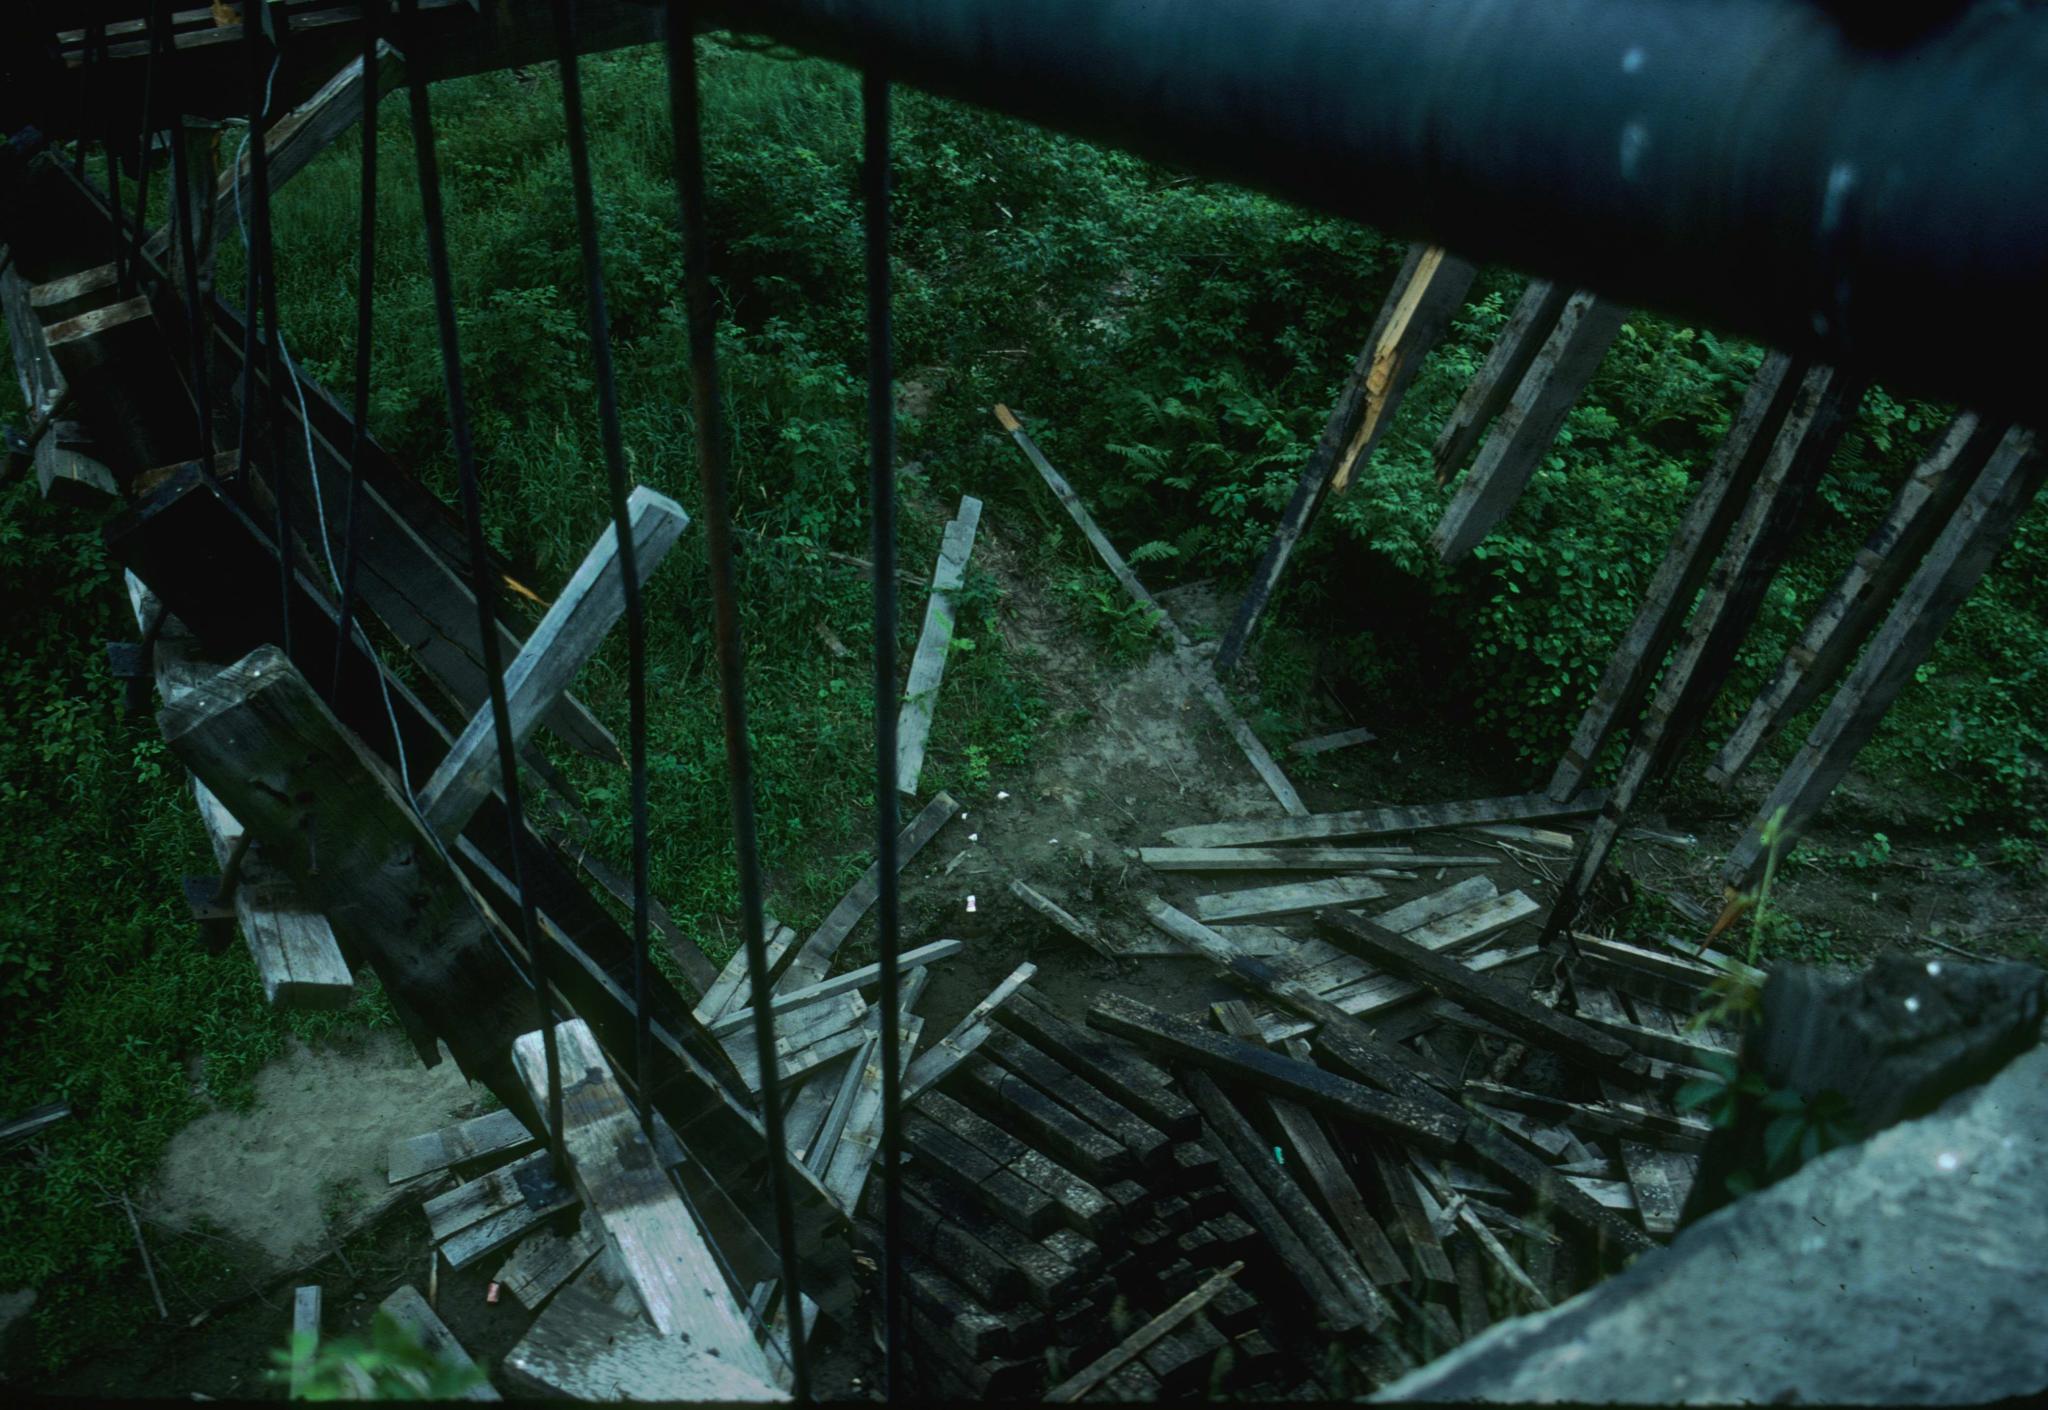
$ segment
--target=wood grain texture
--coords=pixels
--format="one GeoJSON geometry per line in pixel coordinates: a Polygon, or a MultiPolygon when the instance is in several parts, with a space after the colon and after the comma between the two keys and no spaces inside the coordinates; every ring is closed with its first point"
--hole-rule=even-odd
{"type": "Polygon", "coordinates": [[[933,579],[919,641],[912,658],[898,719],[897,791],[914,796],[924,760],[933,712],[952,640],[954,619],[952,596],[963,582],[982,508],[980,499],[963,495],[956,517],[947,525],[933,579]]]}

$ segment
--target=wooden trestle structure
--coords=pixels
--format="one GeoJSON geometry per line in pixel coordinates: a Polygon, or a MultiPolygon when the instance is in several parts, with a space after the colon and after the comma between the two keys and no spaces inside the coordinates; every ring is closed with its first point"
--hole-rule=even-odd
{"type": "MultiPolygon", "coordinates": [[[[1079,1028],[1040,1002],[1023,964],[957,1027],[921,1050],[913,1002],[949,939],[837,976],[833,956],[871,910],[894,946],[895,873],[959,813],[943,792],[882,838],[881,860],[808,938],[770,918],[721,972],[642,894],[697,999],[651,974],[605,898],[632,906],[636,888],[589,849],[580,823],[522,819],[501,748],[559,787],[532,735],[617,763],[621,747],[568,686],[691,522],[663,495],[637,489],[536,628],[488,607],[514,576],[276,344],[212,288],[213,250],[249,196],[266,246],[268,197],[400,82],[487,70],[664,38],[661,6],[587,1],[563,30],[546,0],[416,0],[404,43],[364,44],[364,5],[292,0],[266,4],[268,128],[237,169],[217,172],[210,123],[246,112],[249,45],[236,7],[101,0],[44,37],[45,133],[127,155],[171,152],[180,178],[167,228],[151,232],[55,147],[9,178],[0,300],[32,424],[11,445],[49,496],[104,510],[142,637],[116,667],[162,692],[164,737],[185,765],[224,876],[189,886],[196,915],[239,924],[274,1005],[341,1005],[368,964],[427,1064],[446,1053],[510,1109],[394,1151],[394,1182],[460,1166],[477,1176],[428,1202],[428,1221],[455,1267],[521,1242],[500,1277],[521,1304],[545,1309],[507,1368],[550,1394],[779,1399],[802,1352],[773,1290],[800,1263],[806,1313],[840,1318],[851,1303],[858,1247],[895,1270],[927,1392],[1038,1395],[1052,1360],[1075,1371],[1051,1396],[1198,1392],[1227,1343],[1239,1385],[1286,1386],[1259,1298],[1296,1295],[1377,1374],[1406,1364],[1382,1327],[1405,1309],[1442,1345],[1486,1321],[1481,1266],[1497,1266],[1537,1307],[1572,1290],[1570,1245],[1485,1201],[1526,1200],[1553,1212],[1591,1264],[1669,1236],[1703,1130],[1657,1095],[1728,1039],[1677,1024],[1714,971],[1675,957],[1573,936],[1573,916],[1635,803],[1667,772],[1720,689],[1863,389],[1863,374],[1791,352],[1765,358],[1547,789],[1531,797],[1312,815],[1222,693],[1321,505],[1364,477],[1404,394],[1474,283],[1475,265],[1429,242],[1412,246],[1214,661],[1161,613],[1161,633],[1288,816],[1181,828],[1138,859],[1157,871],[1370,871],[1474,861],[1331,843],[1596,813],[1537,948],[1446,956],[1540,909],[1478,877],[1364,918],[1384,889],[1365,875],[1198,898],[1196,916],[1148,899],[1166,953],[1204,956],[1259,1001],[1217,1007],[1221,1030],[1110,997],[1079,1028]],[[1503,976],[1567,949],[1583,969],[1571,1016],[1503,976]],[[1571,1100],[1501,1083],[1534,1046],[1578,1074],[1571,1100]],[[1443,1017],[1495,1077],[1466,1082],[1416,1037],[1443,1017]],[[897,1089],[907,1163],[894,1213],[876,1179],[897,1089]],[[1232,1280],[1263,1247],[1288,1273],[1250,1298],[1232,1280]],[[393,675],[351,609],[409,656],[415,687],[393,675]],[[1109,1331],[1118,1302],[1159,1316],[1127,1338],[1109,1331]],[[1620,1164],[1591,1151],[1568,1123],[1623,1141],[1620,1164]],[[1314,912],[1321,939],[1295,942],[1270,924],[1314,912]],[[1595,790],[1596,764],[1620,741],[1620,773],[1595,790]],[[349,503],[345,590],[332,545],[349,503]],[[535,1231],[580,1203],[582,1228],[535,1231]]],[[[1768,818],[1808,824],[1953,613],[2006,545],[2045,474],[2031,429],[1966,411],[1928,454],[1711,767],[1725,784],[1802,710],[1833,697],[1722,872],[1732,896],[1756,881],[1768,818]]],[[[1453,490],[1435,544],[1454,563],[1504,521],[1623,322],[1624,304],[1536,278],[1440,434],[1436,467],[1453,490]]],[[[886,787],[913,797],[951,614],[981,503],[968,498],[949,533],[886,787]]],[[[1003,423],[1128,591],[1151,599],[1016,419],[1003,423]]],[[[1055,930],[1116,958],[1133,952],[1020,880],[1010,893],[1055,930]]]]}

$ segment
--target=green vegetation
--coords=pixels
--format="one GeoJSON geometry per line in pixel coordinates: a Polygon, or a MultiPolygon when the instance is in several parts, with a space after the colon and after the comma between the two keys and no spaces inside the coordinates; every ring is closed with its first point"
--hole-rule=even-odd
{"type": "Polygon", "coordinates": [[[273,1368],[266,1375],[273,1384],[291,1385],[294,1365],[301,1368],[297,1398],[309,1400],[455,1400],[487,1380],[485,1372],[478,1365],[458,1366],[441,1360],[385,1310],[377,1309],[368,1335],[319,1338],[310,1333],[293,1333],[286,1347],[272,1351],[273,1368]]]}
{"type": "MultiPolygon", "coordinates": [[[[1111,660],[1151,650],[1152,622],[1114,591],[987,410],[1007,401],[1156,587],[1201,578],[1237,583],[1264,546],[1402,254],[1392,238],[907,91],[898,97],[896,353],[905,401],[903,564],[923,575],[961,492],[991,506],[965,592],[924,786],[973,790],[1020,768],[1056,721],[1004,628],[1009,583],[1041,583],[1111,660]]],[[[169,1138],[205,1101],[247,1100],[249,1076],[286,1038],[389,1019],[374,993],[346,1015],[270,1015],[240,948],[209,957],[179,908],[175,877],[210,864],[176,769],[149,723],[125,718],[100,645],[135,634],[92,529],[17,486],[0,499],[0,816],[12,844],[0,898],[0,1113],[63,1097],[80,1113],[29,1150],[0,1155],[0,1288],[34,1283],[46,1361],[117,1339],[140,1318],[131,1237],[113,1196],[147,1179],[169,1138]]],[[[1451,728],[1482,765],[1535,778],[1551,765],[1760,355],[1755,348],[1648,316],[1632,318],[1518,509],[1467,566],[1445,571],[1427,545],[1442,504],[1427,458],[1434,432],[1511,307],[1519,282],[1490,272],[1446,343],[1428,360],[1376,459],[1306,540],[1253,661],[1264,695],[1247,714],[1277,740],[1296,730],[1312,684],[1329,684],[1383,731],[1451,728]]],[[[835,557],[866,555],[857,84],[845,69],[705,46],[708,153],[762,838],[777,913],[797,926],[817,919],[866,864],[871,771],[868,584],[835,557]]],[[[538,68],[445,84],[436,97],[469,383],[492,534],[543,592],[561,582],[606,521],[556,76],[538,68]]],[[[1983,864],[2036,868],[2047,836],[2048,511],[2034,511],[2006,563],[1964,609],[1867,754],[1867,771],[1951,830],[2004,827],[1983,864]]],[[[660,56],[636,51],[589,62],[587,88],[631,474],[695,508],[680,272],[660,56]]],[[[650,588],[654,889],[716,960],[732,947],[735,895],[700,534],[689,534],[650,588]]],[[[440,493],[455,490],[404,101],[385,104],[374,429],[440,493]]],[[[1946,415],[1874,390],[1824,486],[1812,531],[1781,578],[1704,739],[1724,733],[1946,415]]],[[[357,149],[351,136],[278,195],[282,310],[293,353],[340,396],[350,388],[357,149]]],[[[616,858],[628,854],[623,774],[559,754],[616,858]]],[[[585,672],[580,692],[607,721],[625,720],[623,635],[585,672]]],[[[1880,866],[1908,829],[1889,821],[1856,864],[1880,866]]],[[[920,620],[913,591],[902,614],[906,648],[920,620]]],[[[238,289],[240,259],[228,249],[221,284],[238,289]]]]}

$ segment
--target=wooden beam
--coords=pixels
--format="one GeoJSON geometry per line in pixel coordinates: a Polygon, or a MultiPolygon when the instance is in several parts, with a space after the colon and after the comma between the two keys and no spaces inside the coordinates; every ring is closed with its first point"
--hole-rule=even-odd
{"type": "Polygon", "coordinates": [[[1608,739],[1631,723],[1665,661],[1732,524],[1743,509],[1792,406],[1806,370],[1783,353],[1768,353],[1748,388],[1644,595],[1640,610],[1610,658],[1600,682],[1546,790],[1552,799],[1576,795],[1608,739]]]}
{"type": "Polygon", "coordinates": [[[1480,444],[1483,435],[1520,385],[1532,362],[1550,337],[1574,291],[1544,279],[1530,279],[1479,370],[1467,385],[1432,449],[1438,485],[1446,485],[1480,444]]]}
{"type": "Polygon", "coordinates": [[[994,1014],[998,1022],[1052,1056],[1177,1141],[1193,1137],[1199,1125],[1199,1113],[1172,1085],[1170,1076],[1140,1056],[1133,1048],[1071,1023],[1037,1001],[1035,993],[1027,988],[1015,995],[1009,1004],[994,1014]]]}
{"type": "Polygon", "coordinates": [[[1304,755],[1312,755],[1336,750],[1374,741],[1377,737],[1370,729],[1358,727],[1298,741],[1290,747],[1293,752],[1304,755]]]}
{"type": "Polygon", "coordinates": [[[1008,891],[1028,908],[1047,920],[1064,933],[1113,960],[1122,960],[1120,952],[1107,941],[1093,923],[1078,918],[1019,879],[1011,879],[1008,891]]]}
{"type": "Polygon", "coordinates": [[[1597,791],[1590,791],[1563,802],[1542,794],[1361,810],[1285,818],[1221,822],[1175,828],[1165,833],[1166,841],[1177,847],[1271,846],[1302,841],[1329,841],[1468,826],[1475,823],[1570,817],[1598,812],[1605,798],[1597,791]]]}
{"type": "Polygon", "coordinates": [[[1409,870],[1442,866],[1491,866],[1499,859],[1491,856],[1436,854],[1419,854],[1407,847],[1357,848],[1309,847],[1143,847],[1135,850],[1138,861],[1154,870],[1171,872],[1352,871],[1379,869],[1409,870]]]}
{"type": "MultiPolygon", "coordinates": [[[[839,948],[879,897],[882,864],[876,860],[799,949],[775,986],[779,994],[806,988],[824,978],[839,948]]],[[[957,815],[960,806],[942,790],[902,829],[897,838],[896,859],[899,872],[957,815]]]]}
{"type": "Polygon", "coordinates": [[[1154,1344],[1212,1301],[1245,1265],[1236,1261],[1213,1274],[1200,1285],[1134,1332],[1115,1348],[1046,1392],[1044,1398],[1047,1403],[1069,1403],[1082,1399],[1154,1344]]]}
{"type": "Polygon", "coordinates": [[[565,1237],[543,1229],[528,1236],[501,1267],[495,1280],[503,1292],[530,1311],[534,1311],[599,1253],[602,1246],[586,1207],[580,1226],[565,1237]]]}
{"type": "Polygon", "coordinates": [[[993,1033],[982,1049],[983,1054],[1026,1081],[1122,1146],[1137,1164],[1148,1169],[1164,1167],[1171,1159],[1172,1143],[1165,1134],[1113,1098],[1105,1094],[1018,1035],[1006,1029],[993,1033]]]}
{"type": "Polygon", "coordinates": [[[296,1287],[294,1298],[293,1340],[289,1373],[288,1399],[303,1400],[310,1385],[312,1367],[320,1341],[323,1300],[321,1287],[317,1284],[296,1287]]]}
{"type": "Polygon", "coordinates": [[[28,417],[33,421],[51,414],[68,390],[62,374],[48,350],[46,334],[30,303],[30,288],[12,261],[0,270],[0,309],[4,309],[11,356],[28,417]]]}
{"type": "MultiPolygon", "coordinates": [[[[526,743],[548,708],[563,694],[626,608],[626,585],[617,528],[609,524],[504,673],[504,691],[514,749],[526,743]]],[[[487,705],[473,717],[420,793],[420,809],[431,829],[444,841],[462,831],[478,805],[497,785],[499,743],[493,708],[487,705]]],[[[642,583],[648,580],[687,526],[689,517],[674,501],[642,485],[633,490],[628,504],[637,569],[642,583]]]]}
{"type": "Polygon", "coordinates": [[[70,391],[72,414],[91,430],[93,455],[123,484],[152,467],[191,456],[199,450],[191,406],[176,378],[174,354],[147,296],[139,295],[92,309],[44,329],[48,350],[70,391]]]}
{"type": "MultiPolygon", "coordinates": [[[[770,1377],[766,1359],[705,1237],[667,1177],[585,1022],[577,1018],[556,1026],[562,1085],[563,1142],[576,1186],[602,1227],[607,1243],[619,1257],[640,1304],[657,1331],[764,1381],[770,1377]]],[[[541,1033],[524,1034],[514,1045],[514,1061],[536,1107],[548,1107],[548,1083],[541,1033]]]]}
{"type": "MultiPolygon", "coordinates": [[[[747,947],[743,941],[732,953],[693,1011],[694,1018],[708,1026],[746,1002],[750,979],[747,947]]],[[[798,937],[795,931],[770,917],[764,916],[766,978],[772,988],[795,956],[798,937]]]]}
{"type": "MultiPolygon", "coordinates": [[[[408,1283],[386,1298],[380,1306],[434,1361],[454,1372],[478,1372],[475,1362],[416,1288],[408,1283]]],[[[495,1402],[504,1398],[486,1379],[481,1380],[457,1396],[458,1401],[495,1402]]]]}
{"type": "Polygon", "coordinates": [[[387,1182],[398,1185],[417,1176],[490,1155],[512,1156],[532,1149],[538,1142],[514,1111],[504,1108],[424,1134],[392,1141],[387,1162],[387,1182]]]}
{"type": "MultiPolygon", "coordinates": [[[[881,1050],[879,1040],[863,1048],[853,1097],[830,1159],[820,1172],[822,1183],[850,1216],[856,1211],[869,1173],[880,1154],[884,1116],[881,1050]]],[[[902,1069],[908,1068],[925,1020],[902,1010],[899,1031],[898,1061],[902,1069]]],[[[877,1009],[877,1028],[881,1020],[877,1009]]]]}
{"type": "Polygon", "coordinates": [[[1804,829],[1848,770],[1897,695],[1911,679],[1958,608],[2009,542],[2039,489],[2047,462],[2038,452],[2034,432],[2016,426],[2006,433],[1956,513],[1901,593],[1885,621],[1742,838],[1730,852],[1722,873],[1724,883],[1741,890],[1753,886],[1768,860],[1763,835],[1768,822],[1782,810],[1779,836],[1787,840],[1804,829]]]}
{"type": "Polygon", "coordinates": [[[1136,603],[1153,614],[1154,626],[1175,654],[1176,662],[1286,813],[1298,817],[1307,815],[1307,809],[1277,763],[1225,695],[1210,664],[1197,657],[1194,644],[1144,586],[1097,525],[1073,489],[1045,457],[1006,406],[995,407],[997,417],[1119,583],[1136,603]]]}
{"type": "Polygon", "coordinates": [[[1461,482],[1433,536],[1433,543],[1445,563],[1458,563],[1505,518],[1548,453],[1563,423],[1627,316],[1627,310],[1583,291],[1571,295],[1557,322],[1493,426],[1473,468],[1461,482]]]}
{"type": "Polygon", "coordinates": [[[1477,273],[1473,265],[1448,255],[1441,247],[1411,244],[1310,457],[1299,476],[1294,494],[1238,605],[1233,621],[1216,655],[1214,668],[1225,679],[1235,670],[1299,542],[1332,488],[1343,489],[1358,466],[1367,464],[1429,350],[1441,339],[1477,273]]]}
{"type": "MultiPolygon", "coordinates": [[[[797,1010],[830,998],[879,983],[882,967],[878,962],[822,981],[807,988],[773,996],[769,1011],[778,1015],[797,1010]]],[[[947,939],[931,942],[900,953],[898,969],[901,975],[957,954],[964,948],[960,941],[947,939]]],[[[715,1037],[751,1029],[754,1010],[749,1007],[729,1010],[706,1026],[715,1037]]]]}
{"type": "Polygon", "coordinates": [[[901,1100],[906,1106],[934,1086],[963,1061],[988,1037],[991,1031],[991,1015],[1015,994],[1036,972],[1037,965],[1027,962],[1019,965],[979,1003],[947,1034],[910,1064],[905,1073],[901,1089],[901,1100]]]}
{"type": "Polygon", "coordinates": [[[1708,781],[1724,787],[1784,725],[1800,715],[1838,680],[1993,453],[2005,429],[1966,412],[1957,417],[1939,443],[1900,488],[1886,514],[1832,590],[1815,610],[1809,624],[1707,770],[1708,781]]]}
{"type": "Polygon", "coordinates": [[[947,524],[919,640],[910,667],[898,719],[897,791],[914,796],[924,760],[932,716],[952,640],[954,619],[952,596],[962,585],[982,507],[980,499],[963,495],[957,516],[947,524]]]}
{"type": "Polygon", "coordinates": [[[1295,915],[1332,906],[1352,905],[1385,897],[1386,888],[1368,875],[1356,875],[1315,882],[1289,883],[1234,892],[1199,896],[1195,899],[1196,915],[1205,922],[1243,921],[1295,915]]]}

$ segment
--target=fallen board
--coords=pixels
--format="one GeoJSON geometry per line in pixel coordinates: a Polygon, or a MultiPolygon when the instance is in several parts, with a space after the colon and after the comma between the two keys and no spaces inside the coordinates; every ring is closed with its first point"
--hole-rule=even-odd
{"type": "Polygon", "coordinates": [[[963,495],[957,517],[947,525],[932,585],[920,638],[911,663],[897,725],[897,791],[914,796],[923,765],[932,716],[952,640],[954,619],[951,595],[962,586],[982,507],[980,499],[963,495]]]}
{"type": "Polygon", "coordinates": [[[1284,884],[1229,893],[1198,896],[1195,903],[1197,917],[1206,922],[1264,919],[1297,914],[1333,906],[1347,906],[1385,897],[1387,889],[1369,876],[1351,876],[1316,882],[1284,884]]]}
{"type": "MultiPolygon", "coordinates": [[[[839,948],[880,896],[881,862],[875,862],[805,942],[776,985],[778,993],[804,988],[824,978],[839,948]]],[[[942,791],[898,834],[895,860],[899,872],[958,813],[959,807],[950,795],[942,791]]]]}
{"type": "Polygon", "coordinates": [[[1345,871],[1372,868],[1412,869],[1439,866],[1492,866],[1498,858],[1460,854],[1418,854],[1408,848],[1354,848],[1320,847],[1271,848],[1249,847],[1144,847],[1136,850],[1137,860],[1155,870],[1177,872],[1345,871]]]}
{"type": "MultiPolygon", "coordinates": [[[[880,983],[881,965],[876,963],[822,981],[805,989],[775,995],[769,1008],[780,1024],[783,1015],[847,992],[880,983]]],[[[963,948],[960,941],[945,939],[919,946],[899,954],[898,972],[903,975],[956,954],[963,948]]],[[[746,1007],[729,1010],[707,1025],[712,1035],[721,1036],[747,1029],[753,1021],[753,1008],[746,1007]]]]}
{"type": "Polygon", "coordinates": [[[1599,812],[1605,795],[1590,789],[1563,803],[1541,794],[1272,819],[1221,822],[1175,828],[1164,834],[1168,843],[1180,847],[1269,846],[1293,842],[1390,835],[1487,823],[1580,816],[1599,812]]]}
{"type": "Polygon", "coordinates": [[[1359,727],[1298,741],[1291,747],[1293,752],[1304,755],[1312,755],[1374,741],[1377,737],[1369,728],[1359,727]]]}
{"type": "Polygon", "coordinates": [[[502,1291],[530,1311],[537,1310],[546,1299],[584,1267],[602,1249],[602,1241],[593,1229],[587,1209],[581,1225],[567,1236],[541,1229],[528,1236],[500,1269],[496,1279],[502,1291]]]}
{"type": "Polygon", "coordinates": [[[388,1182],[394,1184],[465,1161],[491,1155],[513,1156],[532,1148],[538,1142],[515,1113],[505,1108],[431,1132],[392,1142],[388,1159],[388,1182]]]}
{"type": "Polygon", "coordinates": [[[440,1366],[457,1373],[475,1373],[480,1379],[456,1398],[460,1400],[494,1402],[504,1398],[481,1374],[474,1361],[415,1287],[409,1284],[399,1288],[383,1301],[379,1308],[388,1315],[440,1366]]]}
{"type": "MultiPolygon", "coordinates": [[[[747,1000],[750,972],[747,947],[743,941],[733,952],[693,1011],[693,1016],[708,1026],[747,1000]]],[[[798,936],[794,930],[764,915],[766,977],[772,987],[793,959],[798,936]]]]}
{"type": "Polygon", "coordinates": [[[904,1075],[900,1098],[906,1105],[934,1086],[963,1061],[987,1038],[992,1030],[991,1015],[1015,994],[1036,973],[1037,965],[1027,962],[1018,966],[947,1034],[910,1064],[904,1075]]]}

